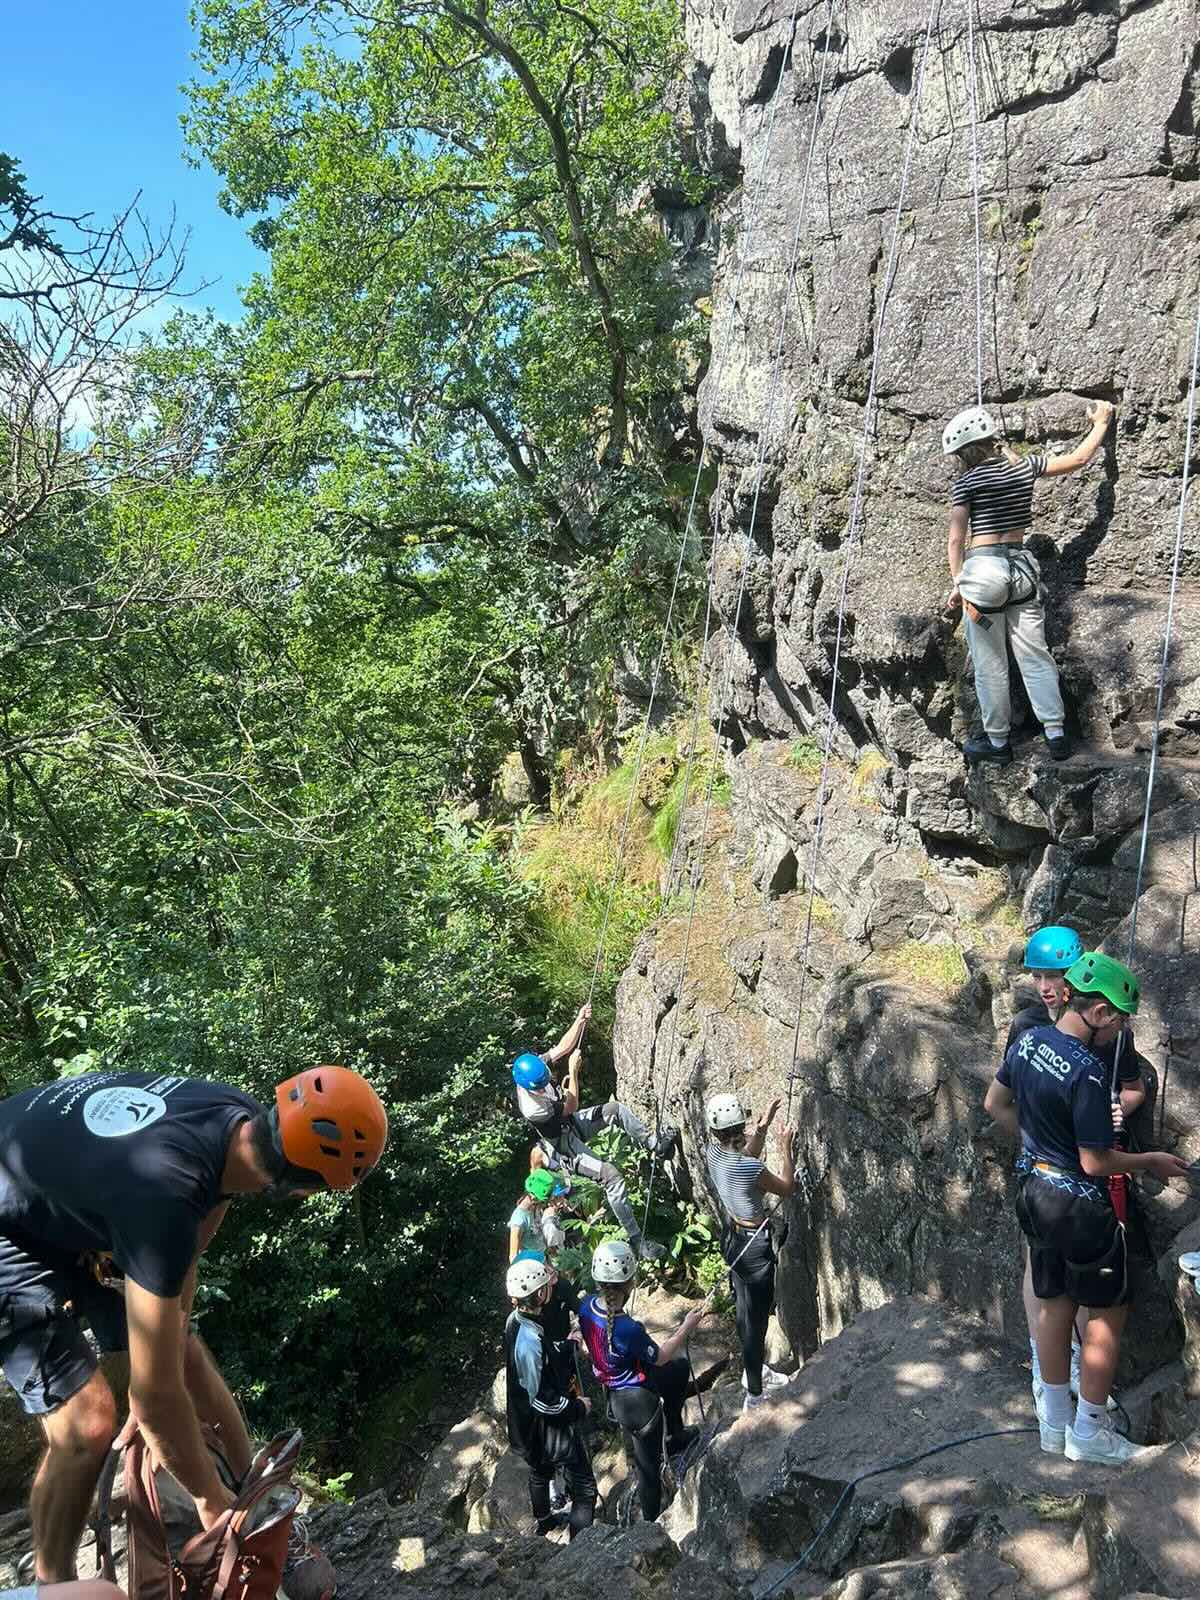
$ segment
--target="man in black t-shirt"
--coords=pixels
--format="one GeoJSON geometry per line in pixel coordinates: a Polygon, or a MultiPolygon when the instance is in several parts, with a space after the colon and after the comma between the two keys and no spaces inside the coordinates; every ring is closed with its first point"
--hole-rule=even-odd
{"type": "Polygon", "coordinates": [[[1043,1383],[1038,1406],[1041,1449],[1073,1458],[1117,1465],[1137,1455],[1138,1448],[1112,1431],[1106,1409],[1129,1299],[1124,1228],[1111,1203],[1105,1179],[1114,1174],[1146,1171],[1165,1182],[1188,1171],[1182,1159],[1162,1152],[1131,1154],[1115,1148],[1108,1073],[1095,1050],[1114,1042],[1139,1004],[1139,985],[1130,970],[1099,952],[1084,953],[1066,972],[1067,1003],[1055,1026],[1026,1031],[1008,1054],[986,1096],[985,1107],[1001,1127],[1020,1136],[1025,1160],[1017,1197],[1017,1216],[1029,1245],[1033,1285],[1037,1301],[1037,1346],[1043,1383]],[[1070,1351],[1072,1323],[1080,1306],[1089,1308],[1074,1422],[1070,1410],[1070,1351]]]}
{"type": "Polygon", "coordinates": [[[271,1191],[296,1195],[353,1187],[376,1165],[386,1143],[388,1119],[366,1080],[344,1068],[322,1065],[281,1083],[270,1111],[236,1088],[168,1073],[108,1072],[61,1080],[0,1101],[0,1367],[28,1413],[39,1418],[48,1443],[30,1495],[37,1579],[48,1584],[74,1579],[76,1549],[98,1476],[116,1429],[115,1401],[81,1329],[86,1318],[103,1351],[129,1349],[129,1410],[155,1456],[194,1498],[202,1525],[209,1529],[233,1501],[202,1441],[201,1422],[218,1427],[233,1471],[241,1477],[250,1466],[251,1446],[236,1403],[202,1343],[188,1331],[199,1259],[236,1195],[271,1191]]]}

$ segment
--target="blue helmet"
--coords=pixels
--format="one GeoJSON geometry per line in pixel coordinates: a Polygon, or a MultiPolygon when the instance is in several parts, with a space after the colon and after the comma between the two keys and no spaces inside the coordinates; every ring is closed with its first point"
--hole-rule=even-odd
{"type": "Polygon", "coordinates": [[[1065,971],[1085,953],[1081,937],[1072,929],[1061,926],[1048,926],[1037,931],[1027,942],[1023,965],[1028,969],[1065,971]]]}
{"type": "Polygon", "coordinates": [[[514,1082],[519,1086],[529,1090],[541,1088],[549,1082],[550,1076],[549,1070],[544,1060],[537,1054],[527,1052],[518,1056],[513,1064],[512,1075],[514,1082]]]}

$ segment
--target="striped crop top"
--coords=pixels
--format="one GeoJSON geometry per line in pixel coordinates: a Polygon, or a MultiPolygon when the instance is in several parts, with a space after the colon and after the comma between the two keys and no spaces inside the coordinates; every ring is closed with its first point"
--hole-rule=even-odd
{"type": "Polygon", "coordinates": [[[1025,457],[1017,465],[1002,457],[990,459],[963,473],[953,484],[952,506],[968,508],[971,539],[995,536],[1029,528],[1032,518],[1032,500],[1034,481],[1046,470],[1047,458],[1041,455],[1025,457]]]}
{"type": "Polygon", "coordinates": [[[722,1204],[731,1217],[738,1221],[759,1223],[765,1215],[763,1192],[758,1188],[758,1180],[766,1165],[760,1160],[735,1150],[724,1148],[715,1140],[710,1139],[705,1152],[709,1176],[722,1204]]]}

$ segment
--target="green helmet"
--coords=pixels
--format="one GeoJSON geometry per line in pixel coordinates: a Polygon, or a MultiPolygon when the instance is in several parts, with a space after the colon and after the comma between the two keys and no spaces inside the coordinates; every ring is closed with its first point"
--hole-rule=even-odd
{"type": "Polygon", "coordinates": [[[556,1184],[556,1179],[552,1172],[544,1168],[540,1168],[529,1174],[525,1182],[525,1191],[539,1203],[544,1204],[552,1197],[556,1184]]]}
{"type": "Polygon", "coordinates": [[[1135,1015],[1138,1011],[1140,992],[1138,980],[1128,968],[1108,955],[1097,952],[1089,952],[1082,955],[1064,974],[1066,983],[1075,993],[1095,993],[1101,995],[1116,1009],[1127,1015],[1135,1015]]]}

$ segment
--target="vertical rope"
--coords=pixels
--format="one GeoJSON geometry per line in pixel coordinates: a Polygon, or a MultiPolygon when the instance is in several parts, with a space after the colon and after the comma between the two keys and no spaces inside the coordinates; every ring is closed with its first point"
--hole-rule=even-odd
{"type": "Polygon", "coordinates": [[[979,406],[983,405],[983,369],[984,323],[981,224],[980,209],[980,171],[978,125],[978,88],[976,62],[974,18],[976,0],[967,0],[968,79],[971,125],[971,160],[974,220],[976,327],[976,399],[979,406]]]}
{"type": "MultiPolygon", "coordinates": [[[[1200,370],[1200,299],[1198,295],[1196,323],[1193,338],[1183,463],[1172,563],[1151,739],[1150,756],[1134,890],[1126,965],[1135,968],[1138,916],[1147,854],[1154,789],[1157,772],[1159,747],[1182,553],[1187,498],[1190,479],[1198,374],[1200,370]]],[[[1119,1095],[1119,1065],[1126,1033],[1123,1029],[1117,1038],[1111,1090],[1114,1101],[1119,1095]]],[[[1165,1073],[1159,1099],[1159,1140],[1161,1144],[1165,1120],[1165,1073]]]]}
{"type": "Polygon", "coordinates": [[[884,340],[885,322],[897,264],[901,224],[919,127],[920,103],[932,36],[940,7],[940,0],[931,0],[912,102],[912,112],[892,230],[888,260],[879,303],[856,480],[839,593],[837,624],[826,728],[809,867],[809,895],[801,957],[800,988],[793,1039],[791,1069],[789,1073],[786,1115],[790,1118],[807,982],[819,860],[827,798],[829,766],[837,723],[836,701],[839,681],[849,577],[860,531],[869,444],[874,424],[879,369],[884,340]]]}
{"type": "MultiPolygon", "coordinates": [[[[783,364],[783,357],[802,232],[807,215],[816,140],[822,110],[829,50],[822,51],[821,67],[812,116],[801,196],[790,243],[788,267],[773,357],[773,369],[766,416],[758,437],[751,515],[747,532],[736,600],[729,620],[735,630],[743,602],[764,475],[766,453],[773,426],[783,364]]],[[[691,876],[691,891],[677,991],[679,997],[671,1015],[666,1042],[666,1064],[662,1092],[656,1100],[656,1125],[662,1127],[662,1114],[668,1099],[680,1006],[694,924],[716,774],[715,762],[706,787],[699,842],[691,876]]],[[[726,704],[732,684],[733,654],[729,650],[717,708],[719,714],[726,704]]],[[[648,1220],[657,1171],[657,1155],[652,1168],[645,1211],[648,1220]]],[[[833,4],[830,0],[827,14],[826,43],[831,30],[833,4]]]]}
{"type": "MultiPolygon", "coordinates": [[[[702,429],[702,445],[690,497],[670,601],[635,760],[634,779],[620,831],[618,850],[608,891],[588,994],[588,1005],[592,1003],[604,960],[605,944],[615,897],[624,863],[630,825],[639,790],[642,766],[662,671],[668,647],[670,626],[687,547],[693,530],[696,504],[709,450],[709,439],[702,429]]],[[[723,339],[712,341],[720,351],[714,378],[714,392],[718,391],[733,340],[733,329],[744,275],[750,254],[749,244],[759,220],[764,190],[762,180],[773,143],[775,124],[786,74],[781,70],[771,101],[762,150],[753,185],[753,205],[744,235],[723,339]]],[[[793,0],[789,23],[789,49],[794,38],[800,0],[793,0]]],[[[710,574],[704,638],[711,613],[712,583],[710,574]]]]}

